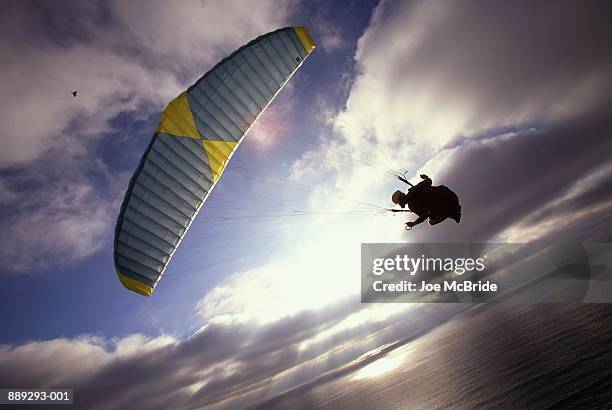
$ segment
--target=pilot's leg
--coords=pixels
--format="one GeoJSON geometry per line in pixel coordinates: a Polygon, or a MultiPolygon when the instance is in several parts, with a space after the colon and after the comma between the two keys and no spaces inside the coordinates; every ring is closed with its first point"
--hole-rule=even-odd
{"type": "Polygon", "coordinates": [[[447,217],[434,216],[430,216],[429,219],[429,224],[431,225],[435,225],[444,221],[447,217]]]}

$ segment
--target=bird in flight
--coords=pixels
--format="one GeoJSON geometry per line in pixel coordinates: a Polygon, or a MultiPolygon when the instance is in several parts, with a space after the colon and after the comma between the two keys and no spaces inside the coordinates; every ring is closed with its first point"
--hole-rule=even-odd
{"type": "Polygon", "coordinates": [[[73,90],[75,91],[70,92],[73,96],[74,97],[78,96],[77,95],[77,90],[73,90]]]}

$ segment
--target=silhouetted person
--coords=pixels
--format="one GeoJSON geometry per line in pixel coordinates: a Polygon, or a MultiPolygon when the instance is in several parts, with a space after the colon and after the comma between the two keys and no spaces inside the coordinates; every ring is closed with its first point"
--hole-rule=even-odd
{"type": "Polygon", "coordinates": [[[425,221],[429,218],[429,225],[435,225],[449,218],[453,219],[459,224],[461,217],[461,207],[457,196],[454,192],[444,185],[436,186],[432,186],[432,181],[426,174],[419,175],[423,180],[416,185],[411,187],[406,194],[399,190],[394,192],[392,199],[393,203],[400,205],[403,209],[407,205],[410,211],[417,214],[418,218],[414,221],[406,223],[406,227],[410,228],[425,221]]]}
{"type": "Polygon", "coordinates": [[[74,97],[78,96],[77,95],[77,90],[72,91],[71,93],[73,96],[74,97]]]}

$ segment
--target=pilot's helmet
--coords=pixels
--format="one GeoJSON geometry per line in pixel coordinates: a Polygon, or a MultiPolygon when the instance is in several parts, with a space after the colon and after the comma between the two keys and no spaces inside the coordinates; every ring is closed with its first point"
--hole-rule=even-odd
{"type": "Polygon", "coordinates": [[[403,193],[402,191],[398,190],[394,192],[391,199],[394,204],[400,204],[400,200],[404,194],[403,193]]]}

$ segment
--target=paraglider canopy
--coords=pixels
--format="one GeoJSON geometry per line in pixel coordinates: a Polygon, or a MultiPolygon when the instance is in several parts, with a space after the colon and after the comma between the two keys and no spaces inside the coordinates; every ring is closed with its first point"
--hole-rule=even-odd
{"type": "Polygon", "coordinates": [[[262,35],[240,48],[216,65],[191,86],[168,104],[162,115],[151,141],[130,181],[120,212],[115,230],[114,251],[115,268],[121,282],[126,288],[145,296],[150,296],[191,224],[225,169],[234,152],[252,125],[314,49],[315,45],[306,27],[287,27],[262,35]]]}

